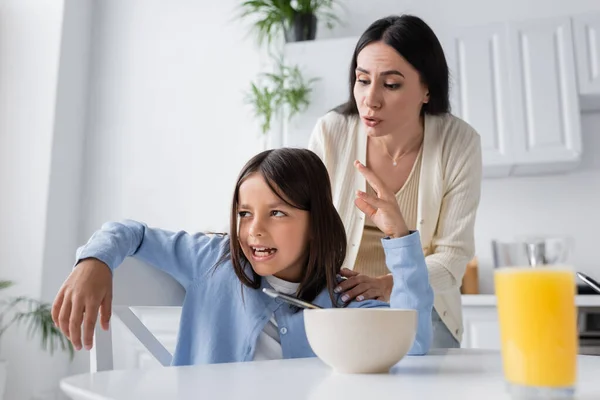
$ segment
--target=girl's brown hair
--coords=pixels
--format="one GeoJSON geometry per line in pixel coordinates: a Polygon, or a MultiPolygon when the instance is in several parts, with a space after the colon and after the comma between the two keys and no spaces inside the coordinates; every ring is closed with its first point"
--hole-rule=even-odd
{"type": "Polygon", "coordinates": [[[236,274],[243,285],[257,290],[261,285],[261,277],[252,269],[239,244],[238,231],[238,221],[239,189],[244,180],[255,172],[261,174],[269,186],[280,199],[295,208],[309,212],[309,240],[307,261],[297,295],[301,300],[312,301],[326,287],[334,306],[338,305],[333,291],[337,284],[336,276],[339,272],[346,254],[346,235],[342,221],[333,204],[331,186],[327,169],[319,157],[310,150],[298,148],[280,148],[261,152],[248,161],[238,176],[231,206],[229,250],[218,264],[230,258],[236,274]]]}

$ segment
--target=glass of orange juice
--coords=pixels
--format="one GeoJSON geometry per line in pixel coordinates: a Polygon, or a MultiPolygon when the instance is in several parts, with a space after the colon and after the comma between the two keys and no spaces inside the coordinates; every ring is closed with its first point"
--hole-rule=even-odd
{"type": "Polygon", "coordinates": [[[502,361],[504,374],[510,393],[515,397],[548,399],[572,398],[576,387],[578,341],[575,296],[576,286],[574,272],[570,267],[545,265],[538,267],[506,267],[495,269],[494,280],[500,328],[502,361]]]}

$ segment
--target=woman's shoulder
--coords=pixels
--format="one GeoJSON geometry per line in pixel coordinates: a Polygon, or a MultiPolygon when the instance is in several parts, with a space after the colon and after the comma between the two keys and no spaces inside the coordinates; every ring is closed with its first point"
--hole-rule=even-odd
{"type": "Polygon", "coordinates": [[[322,135],[327,138],[332,138],[341,135],[347,136],[348,132],[357,128],[358,116],[349,115],[345,115],[335,110],[331,110],[317,120],[317,126],[322,135]]]}
{"type": "Polygon", "coordinates": [[[446,143],[455,143],[461,145],[467,145],[470,143],[475,143],[479,141],[480,137],[477,131],[468,123],[462,119],[450,113],[446,113],[435,116],[430,116],[436,123],[437,127],[436,131],[441,135],[440,139],[446,143]]]}
{"type": "Polygon", "coordinates": [[[454,137],[459,137],[465,140],[475,140],[479,138],[479,134],[471,124],[451,113],[448,113],[438,116],[441,125],[443,129],[442,130],[447,136],[454,137]]]}

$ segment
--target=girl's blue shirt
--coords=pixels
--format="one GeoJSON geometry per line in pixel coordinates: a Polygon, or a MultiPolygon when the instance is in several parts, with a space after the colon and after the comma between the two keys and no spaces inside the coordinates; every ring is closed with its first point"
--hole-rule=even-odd
{"type": "MultiPolygon", "coordinates": [[[[249,361],[253,359],[258,336],[273,313],[277,323],[284,358],[315,357],[308,342],[304,327],[303,312],[294,310],[280,300],[270,298],[260,290],[270,285],[262,278],[261,289],[254,289],[242,286],[234,271],[231,261],[227,260],[215,268],[217,263],[228,249],[229,237],[202,233],[190,234],[184,231],[174,232],[152,228],[140,222],[127,220],[119,222],[109,222],[91,236],[88,242],[77,250],[76,263],[86,258],[96,258],[107,264],[112,272],[128,257],[133,257],[149,264],[169,274],[186,289],[173,365],[185,365],[249,361]]],[[[405,237],[393,239],[382,239],[388,268],[393,275],[394,285],[389,303],[372,300],[350,302],[349,308],[381,308],[414,309],[418,311],[418,326],[415,340],[408,354],[421,355],[428,353],[432,339],[431,313],[433,306],[433,292],[429,283],[428,273],[418,232],[412,232],[405,237]]],[[[328,291],[323,290],[312,302],[324,308],[333,308],[328,291]]]]}

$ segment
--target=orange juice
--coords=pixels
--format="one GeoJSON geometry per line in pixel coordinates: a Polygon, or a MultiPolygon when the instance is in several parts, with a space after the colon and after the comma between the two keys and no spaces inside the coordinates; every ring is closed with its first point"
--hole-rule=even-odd
{"type": "Polygon", "coordinates": [[[578,343],[576,320],[575,292],[576,286],[573,271],[566,268],[553,267],[501,268],[495,271],[495,287],[500,327],[503,365],[505,378],[509,383],[517,385],[550,388],[566,388],[575,386],[578,343]]]}

